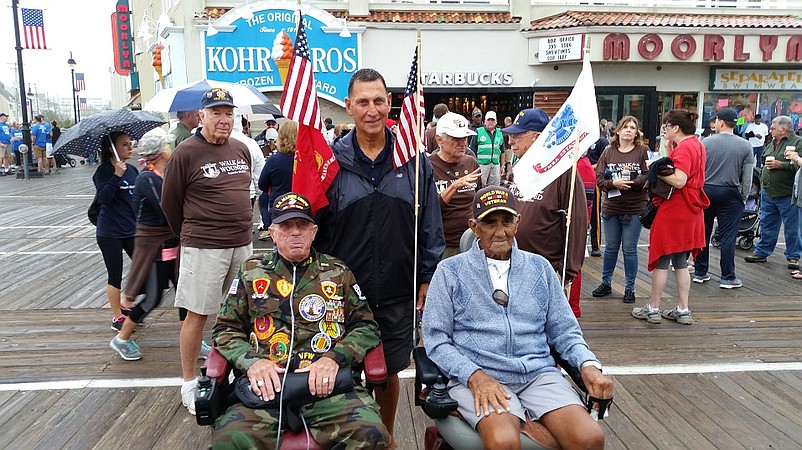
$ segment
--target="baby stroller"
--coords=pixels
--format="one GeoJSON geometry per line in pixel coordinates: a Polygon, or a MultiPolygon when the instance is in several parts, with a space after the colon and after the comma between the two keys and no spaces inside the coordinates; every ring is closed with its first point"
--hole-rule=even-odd
{"type": "Polygon", "coordinates": [[[68,165],[71,167],[76,167],[77,161],[69,155],[58,154],[53,155],[57,167],[62,167],[68,165]]]}
{"type": "MultiPolygon", "coordinates": [[[[755,238],[760,237],[759,211],[760,213],[760,191],[761,187],[760,178],[760,169],[756,168],[753,171],[752,184],[738,228],[736,243],[738,247],[744,250],[750,250],[754,245],[755,238]]],[[[716,248],[721,247],[716,224],[711,239],[711,244],[716,248]]]]}

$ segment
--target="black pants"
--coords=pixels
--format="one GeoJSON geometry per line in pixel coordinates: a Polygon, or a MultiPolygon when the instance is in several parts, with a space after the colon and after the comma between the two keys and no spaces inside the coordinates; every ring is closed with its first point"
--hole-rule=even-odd
{"type": "Polygon", "coordinates": [[[154,261],[153,263],[143,290],[144,298],[133,307],[129,315],[131,319],[138,323],[142,321],[150,312],[158,306],[163,296],[163,291],[168,288],[170,283],[177,285],[175,266],[175,259],[168,261],[154,261]]]}
{"type": "Polygon", "coordinates": [[[112,238],[96,236],[97,243],[102,255],[107,272],[108,279],[107,284],[121,290],[123,263],[122,252],[124,251],[131,259],[134,248],[134,237],[120,238],[112,238]]]}
{"type": "Polygon", "coordinates": [[[593,194],[587,192],[588,201],[592,201],[592,206],[590,220],[590,240],[591,250],[599,250],[601,238],[601,221],[600,217],[601,195],[600,189],[597,186],[593,194]]]}

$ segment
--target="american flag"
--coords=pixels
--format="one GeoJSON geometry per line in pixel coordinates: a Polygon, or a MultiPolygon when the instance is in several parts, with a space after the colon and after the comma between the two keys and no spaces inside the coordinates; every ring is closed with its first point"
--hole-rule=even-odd
{"type": "Polygon", "coordinates": [[[425,138],[424,127],[425,108],[422,88],[418,82],[418,52],[416,48],[404,95],[399,122],[393,157],[393,165],[395,169],[407,163],[417,153],[425,138]]]}
{"type": "Polygon", "coordinates": [[[293,50],[293,56],[290,62],[287,78],[280,103],[280,107],[286,118],[307,126],[311,126],[319,130],[322,129],[318,98],[316,91],[312,64],[310,60],[309,45],[304,26],[301,20],[293,50]]]}
{"type": "Polygon", "coordinates": [[[89,106],[85,98],[79,98],[79,110],[83,111],[87,111],[89,108],[89,106]]]}
{"type": "Polygon", "coordinates": [[[81,91],[85,90],[85,77],[84,73],[75,73],[75,88],[74,86],[75,91],[81,91]]]}
{"type": "Polygon", "coordinates": [[[24,31],[25,48],[30,49],[47,49],[43,19],[43,11],[40,9],[35,9],[21,8],[24,31]]]}
{"type": "Polygon", "coordinates": [[[299,123],[296,144],[295,160],[292,184],[292,190],[306,196],[310,201],[313,214],[328,204],[326,193],[340,167],[322,133],[322,124],[312,65],[310,60],[309,45],[301,17],[299,21],[297,34],[280,104],[284,116],[299,123]]]}

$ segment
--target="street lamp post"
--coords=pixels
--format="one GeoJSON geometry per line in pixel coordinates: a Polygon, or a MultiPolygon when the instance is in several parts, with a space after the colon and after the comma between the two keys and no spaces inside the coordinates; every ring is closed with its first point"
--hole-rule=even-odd
{"type": "Polygon", "coordinates": [[[35,116],[33,101],[34,95],[29,82],[28,89],[28,93],[27,91],[26,96],[29,106],[29,108],[31,117],[35,116]]]}
{"type": "Polygon", "coordinates": [[[70,68],[71,74],[71,80],[72,88],[71,86],[72,97],[74,109],[74,123],[77,124],[78,122],[78,108],[76,94],[77,93],[75,83],[75,72],[76,62],[72,56],[72,52],[70,52],[70,57],[67,62],[70,68]]]}

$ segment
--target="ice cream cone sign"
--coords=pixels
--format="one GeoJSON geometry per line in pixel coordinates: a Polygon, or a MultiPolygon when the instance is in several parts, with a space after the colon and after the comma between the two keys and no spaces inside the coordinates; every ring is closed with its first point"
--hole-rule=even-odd
{"type": "Polygon", "coordinates": [[[162,62],[162,51],[165,47],[161,44],[159,44],[153,49],[153,54],[152,65],[156,72],[159,78],[162,89],[164,87],[163,67],[162,62]]]}
{"type": "Polygon", "coordinates": [[[285,84],[292,55],[293,49],[293,44],[288,34],[282,29],[277,35],[274,41],[271,55],[279,71],[281,79],[282,85],[285,84]]]}

